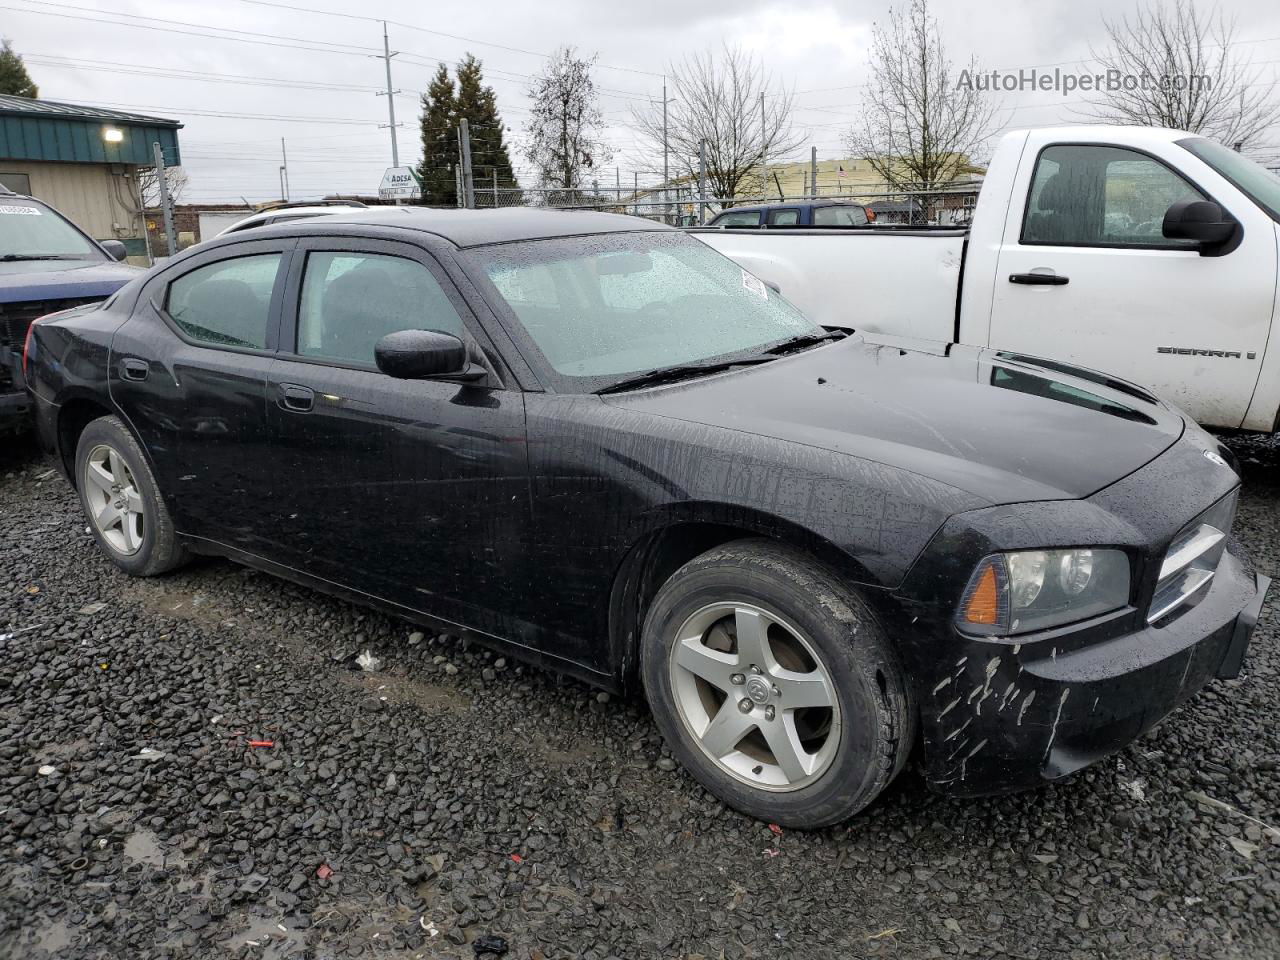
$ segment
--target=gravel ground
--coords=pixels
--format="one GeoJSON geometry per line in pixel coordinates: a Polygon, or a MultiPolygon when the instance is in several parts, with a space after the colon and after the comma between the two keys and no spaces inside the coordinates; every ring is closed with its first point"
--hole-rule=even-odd
{"type": "MultiPolygon", "coordinates": [[[[962,803],[933,797],[910,771],[855,822],[828,831],[778,834],[725,808],[670,762],[644,706],[593,690],[225,562],[205,562],[159,580],[130,581],[97,553],[70,489],[25,445],[0,454],[0,885],[0,957],[474,957],[502,940],[516,958],[929,957],[1275,957],[1280,954],[1280,834],[1264,826],[1280,823],[1280,656],[1275,648],[1280,602],[1269,602],[1242,679],[1217,683],[1138,744],[1067,783],[1028,794],[962,803]],[[369,672],[352,658],[368,647],[382,662],[369,672]]],[[[1263,443],[1241,443],[1248,474],[1239,528],[1263,572],[1280,578],[1280,451],[1263,443]]]]}

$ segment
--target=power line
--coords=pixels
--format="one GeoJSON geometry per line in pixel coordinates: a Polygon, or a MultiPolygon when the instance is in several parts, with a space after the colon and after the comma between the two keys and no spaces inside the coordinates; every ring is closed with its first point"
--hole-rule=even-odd
{"type": "MultiPolygon", "coordinates": [[[[401,21],[380,17],[339,12],[283,3],[272,0],[240,0],[243,2],[257,5],[330,16],[376,22],[383,22],[403,28],[459,41],[552,60],[553,55],[431,29],[401,21]]],[[[662,78],[664,74],[645,70],[602,63],[596,63],[600,68],[662,78]]]]}

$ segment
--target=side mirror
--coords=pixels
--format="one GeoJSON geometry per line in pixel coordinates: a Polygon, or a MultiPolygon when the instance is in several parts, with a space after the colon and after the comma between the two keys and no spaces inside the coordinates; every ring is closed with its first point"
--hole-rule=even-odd
{"type": "Polygon", "coordinates": [[[1162,231],[1165,238],[1194,240],[1201,244],[1201,253],[1215,253],[1226,252],[1221,249],[1236,238],[1239,224],[1227,215],[1216,202],[1201,200],[1180,200],[1171,205],[1165,214],[1162,231]]]}
{"type": "Polygon", "coordinates": [[[484,369],[469,362],[465,345],[457,336],[435,330],[404,330],[384,335],[375,343],[375,359],[378,369],[387,375],[401,379],[424,379],[431,378],[461,380],[478,379],[484,375],[484,369]]]}
{"type": "Polygon", "coordinates": [[[100,245],[104,249],[106,253],[116,261],[124,261],[127,256],[127,249],[125,245],[122,241],[114,239],[101,241],[100,245]]]}

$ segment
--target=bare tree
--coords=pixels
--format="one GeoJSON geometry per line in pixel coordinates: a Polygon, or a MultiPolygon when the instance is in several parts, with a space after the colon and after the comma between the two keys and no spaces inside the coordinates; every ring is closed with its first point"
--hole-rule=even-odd
{"type": "Polygon", "coordinates": [[[1201,134],[1231,145],[1251,142],[1280,117],[1280,106],[1275,102],[1275,81],[1260,80],[1261,74],[1235,44],[1236,22],[1225,18],[1218,6],[1197,10],[1190,0],[1174,0],[1170,3],[1153,3],[1118,21],[1106,21],[1109,45],[1102,54],[1094,53],[1108,84],[1091,103],[1090,117],[1105,122],[1168,127],[1201,134]]]}
{"type": "Polygon", "coordinates": [[[971,58],[964,74],[955,75],[943,45],[936,18],[931,17],[928,0],[912,0],[907,7],[890,8],[888,25],[875,24],[873,30],[870,80],[862,118],[847,135],[847,145],[854,155],[865,158],[873,170],[895,191],[924,193],[925,217],[938,198],[929,192],[940,190],[966,171],[991,133],[994,106],[987,94],[961,79],[981,72],[977,62],[971,58]]]}
{"type": "MultiPolygon", "coordinates": [[[[794,94],[777,88],[756,57],[727,45],[718,53],[695,54],[670,67],[673,101],[669,105],[666,141],[678,172],[692,180],[698,177],[701,144],[706,142],[706,168],[710,192],[729,206],[738,198],[761,195],[765,191],[764,164],[771,157],[781,158],[802,144],[805,136],[794,133],[792,122],[794,94]]],[[[662,103],[632,111],[636,125],[655,153],[661,155],[664,144],[662,103]]]]}
{"type": "Polygon", "coordinates": [[[608,161],[610,153],[600,138],[604,121],[598,105],[598,96],[591,73],[596,57],[584,58],[577,55],[574,48],[566,46],[556,51],[529,91],[532,102],[531,115],[525,126],[527,141],[524,152],[534,168],[542,186],[563,189],[571,198],[583,187],[587,174],[608,161]]]}
{"type": "MultiPolygon", "coordinates": [[[[137,181],[144,208],[157,208],[160,203],[159,181],[154,167],[142,167],[137,170],[137,181]]],[[[189,181],[186,172],[180,167],[165,167],[165,176],[171,201],[176,204],[186,190],[189,181]]]]}

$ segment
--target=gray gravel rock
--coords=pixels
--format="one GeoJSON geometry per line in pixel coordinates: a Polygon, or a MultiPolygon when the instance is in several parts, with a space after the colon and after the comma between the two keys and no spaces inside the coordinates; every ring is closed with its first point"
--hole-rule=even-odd
{"type": "MultiPolygon", "coordinates": [[[[1280,841],[1265,830],[1280,820],[1278,600],[1268,604],[1242,679],[1216,683],[1139,743],[1065,783],[1031,793],[960,803],[936,798],[909,771],[854,822],[821,832],[781,834],[726,809],[688,777],[657,774],[674,768],[640,699],[601,698],[579,683],[506,661],[478,648],[224,562],[201,562],[165,578],[130,581],[97,553],[72,493],[25,444],[0,449],[0,866],[0,958],[473,957],[480,936],[501,938],[513,958],[775,957],[1272,958],[1280,955],[1280,841]],[[367,648],[383,662],[378,673],[361,672],[353,660],[367,648]]],[[[1243,442],[1248,477],[1237,528],[1263,572],[1280,577],[1280,459],[1273,444],[1243,442]]]]}

